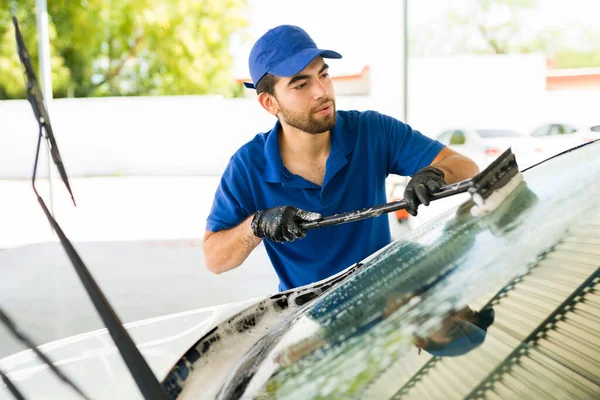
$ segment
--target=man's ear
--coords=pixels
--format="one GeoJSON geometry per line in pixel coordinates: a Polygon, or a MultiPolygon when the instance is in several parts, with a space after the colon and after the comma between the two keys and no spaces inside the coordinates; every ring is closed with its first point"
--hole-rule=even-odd
{"type": "Polygon", "coordinates": [[[258,100],[260,104],[266,111],[275,116],[279,115],[280,109],[277,100],[274,96],[265,92],[263,92],[258,95],[258,100]]]}

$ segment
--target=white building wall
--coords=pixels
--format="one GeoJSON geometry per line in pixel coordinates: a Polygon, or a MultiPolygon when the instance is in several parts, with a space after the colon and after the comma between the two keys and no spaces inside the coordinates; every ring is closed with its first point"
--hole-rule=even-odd
{"type": "MultiPolygon", "coordinates": [[[[161,97],[58,99],[52,102],[51,119],[67,171],[71,176],[126,175],[209,175],[221,173],[233,152],[259,132],[268,131],[276,120],[261,109],[255,98],[227,99],[211,96],[186,96],[182,97],[161,97]]],[[[600,92],[545,92],[543,84],[545,69],[536,56],[493,58],[487,56],[473,59],[414,60],[411,64],[409,103],[409,124],[427,135],[434,136],[448,124],[526,128],[546,120],[588,121],[598,117],[597,106],[600,102],[600,92]]],[[[2,101],[0,105],[0,179],[27,179],[31,176],[38,130],[29,103],[25,101],[2,101]]],[[[389,83],[387,90],[374,90],[371,96],[342,96],[337,99],[339,109],[374,109],[398,116],[400,89],[391,90],[396,84],[389,83]]],[[[377,80],[374,68],[372,72],[374,86],[385,85],[385,80],[377,80]]],[[[43,162],[40,176],[45,176],[46,168],[43,162]]]]}

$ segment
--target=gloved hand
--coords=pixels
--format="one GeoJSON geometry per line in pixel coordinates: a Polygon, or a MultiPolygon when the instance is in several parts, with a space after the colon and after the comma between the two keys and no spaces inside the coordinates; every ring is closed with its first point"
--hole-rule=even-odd
{"type": "Polygon", "coordinates": [[[430,166],[418,171],[409,182],[404,191],[404,198],[408,205],[407,211],[413,216],[417,216],[417,209],[420,204],[429,205],[431,194],[437,191],[447,183],[444,180],[444,174],[440,169],[430,166]]]}
{"type": "Polygon", "coordinates": [[[304,238],[306,234],[306,230],[301,225],[302,222],[309,222],[316,221],[321,219],[321,214],[307,211],[291,206],[280,206],[262,210],[256,212],[251,223],[253,232],[257,237],[266,238],[278,242],[290,242],[294,240],[304,238]]]}

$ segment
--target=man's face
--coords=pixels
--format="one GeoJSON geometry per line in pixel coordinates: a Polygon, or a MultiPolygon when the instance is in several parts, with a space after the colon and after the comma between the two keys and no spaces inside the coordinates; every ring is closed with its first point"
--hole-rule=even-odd
{"type": "Polygon", "coordinates": [[[304,70],[292,77],[287,77],[279,79],[275,86],[275,95],[279,110],[279,119],[291,126],[311,134],[317,134],[326,132],[334,126],[336,121],[335,101],[332,82],[328,72],[328,65],[324,62],[322,57],[316,57],[304,70]]]}

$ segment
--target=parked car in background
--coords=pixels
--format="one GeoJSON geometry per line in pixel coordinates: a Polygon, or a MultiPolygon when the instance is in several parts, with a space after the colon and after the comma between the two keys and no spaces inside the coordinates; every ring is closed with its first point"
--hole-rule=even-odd
{"type": "Polygon", "coordinates": [[[510,146],[516,156],[520,166],[524,168],[540,160],[540,156],[537,153],[536,140],[514,129],[502,128],[477,128],[455,127],[444,131],[436,138],[441,142],[450,148],[467,156],[474,160],[480,168],[484,168],[505,150],[510,146]]]}
{"type": "MultiPolygon", "coordinates": [[[[517,130],[508,128],[483,128],[479,129],[468,127],[451,127],[440,134],[435,138],[452,149],[471,158],[476,162],[480,169],[484,168],[510,146],[522,169],[532,165],[546,158],[541,152],[541,146],[537,145],[537,140],[531,138],[517,130]]],[[[416,228],[455,205],[465,198],[457,197],[449,201],[434,203],[429,207],[421,209],[416,217],[412,217],[405,211],[390,215],[390,223],[393,240],[403,236],[409,231],[416,228]]],[[[403,198],[404,189],[410,178],[392,175],[387,178],[388,196],[388,201],[395,201],[403,198]]]]}
{"type": "Polygon", "coordinates": [[[600,138],[600,125],[591,125],[575,124],[560,122],[553,122],[540,125],[531,131],[530,136],[536,139],[538,147],[544,158],[557,154],[568,149],[600,138]]]}

